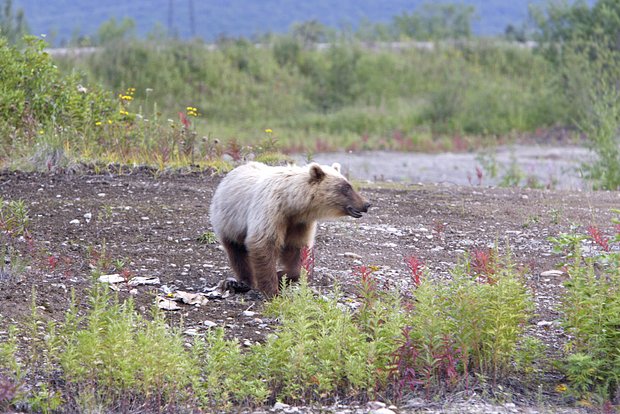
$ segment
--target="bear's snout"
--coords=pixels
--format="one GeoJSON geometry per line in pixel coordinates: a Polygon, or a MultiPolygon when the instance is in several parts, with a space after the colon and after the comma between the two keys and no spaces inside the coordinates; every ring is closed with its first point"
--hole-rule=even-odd
{"type": "Polygon", "coordinates": [[[369,202],[365,201],[360,206],[356,206],[350,205],[346,207],[346,211],[349,216],[356,218],[360,218],[362,217],[362,213],[367,213],[371,205],[369,202]]]}

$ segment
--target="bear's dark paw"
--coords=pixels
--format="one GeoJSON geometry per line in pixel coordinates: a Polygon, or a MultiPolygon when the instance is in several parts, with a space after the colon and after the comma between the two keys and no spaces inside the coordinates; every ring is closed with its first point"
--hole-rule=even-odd
{"type": "Polygon", "coordinates": [[[237,280],[233,278],[228,278],[222,282],[221,287],[221,291],[230,291],[234,293],[246,293],[251,290],[251,287],[244,283],[237,280]]]}

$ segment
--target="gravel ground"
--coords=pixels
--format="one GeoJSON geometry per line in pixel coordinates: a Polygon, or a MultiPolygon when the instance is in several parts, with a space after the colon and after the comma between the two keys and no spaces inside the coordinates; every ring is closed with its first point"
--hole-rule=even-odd
{"type": "MultiPolygon", "coordinates": [[[[31,288],[37,287],[37,304],[48,319],[61,320],[68,306],[70,289],[76,289],[79,299],[89,286],[92,251],[100,252],[104,246],[109,257],[124,260],[132,277],[159,278],[154,285],[129,286],[123,283],[117,285],[122,296],[134,296],[139,309],[147,313],[157,292],[168,291],[204,292],[231,275],[224,252],[215,244],[205,244],[197,239],[209,229],[208,204],[220,178],[206,173],[178,173],[155,176],[151,171],[138,169],[126,174],[47,174],[12,172],[0,172],[0,193],[4,200],[24,200],[29,211],[32,241],[14,241],[22,256],[12,258],[0,273],[0,320],[5,324],[24,321],[30,311],[31,288]]],[[[344,286],[356,283],[353,267],[362,264],[378,266],[376,275],[396,289],[407,289],[410,282],[404,258],[413,254],[425,262],[433,277],[444,278],[463,252],[500,245],[500,251],[509,245],[517,264],[525,269],[527,284],[536,300],[536,317],[529,321],[528,330],[541,338],[550,346],[552,354],[560,354],[566,339],[558,323],[558,304],[563,276],[542,274],[556,267],[562,258],[552,252],[547,238],[567,231],[583,231],[591,223],[611,233],[610,209],[619,206],[620,193],[511,188],[505,189],[473,185],[451,184],[463,175],[460,170],[453,178],[444,180],[443,184],[363,183],[361,191],[374,204],[369,213],[357,221],[349,218],[322,223],[317,233],[315,275],[310,284],[317,289],[330,289],[336,282],[344,286]]],[[[188,335],[204,333],[212,325],[226,326],[227,335],[237,337],[243,343],[262,341],[273,328],[269,320],[261,316],[263,300],[259,294],[250,292],[221,299],[212,299],[200,306],[181,305],[179,310],[166,313],[172,325],[183,319],[188,335]]],[[[561,378],[551,372],[541,384],[536,399],[527,390],[517,389],[505,394],[507,403],[488,403],[478,396],[447,396],[444,401],[430,403],[410,398],[392,410],[400,412],[466,412],[489,413],[580,412],[552,390],[561,378]]],[[[369,412],[371,408],[361,406],[321,407],[328,412],[369,412]]],[[[357,177],[361,176],[351,157],[339,161],[357,177]]],[[[318,408],[285,407],[281,410],[312,412],[318,408]]],[[[116,270],[111,260],[107,273],[114,274],[116,270]]]]}

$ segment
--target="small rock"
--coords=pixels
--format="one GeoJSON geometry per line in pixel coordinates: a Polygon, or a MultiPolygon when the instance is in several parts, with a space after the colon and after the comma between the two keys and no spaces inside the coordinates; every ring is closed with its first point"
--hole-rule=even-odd
{"type": "Polygon", "coordinates": [[[505,403],[504,406],[507,409],[512,412],[516,412],[516,404],[512,403],[505,403]]]}
{"type": "Polygon", "coordinates": [[[71,219],[70,224],[74,225],[78,225],[80,224],[80,220],[76,219],[73,220],[72,221],[71,219]]]}
{"type": "Polygon", "coordinates": [[[257,314],[256,313],[256,312],[251,311],[247,310],[242,313],[245,316],[251,317],[257,314]]]}
{"type": "Polygon", "coordinates": [[[193,293],[181,291],[178,291],[173,294],[174,299],[182,302],[186,304],[198,306],[206,305],[209,301],[207,297],[203,294],[199,293],[193,293]]]}
{"type": "Polygon", "coordinates": [[[560,270],[554,269],[555,270],[550,270],[541,272],[540,275],[542,277],[558,277],[566,275],[566,273],[560,270]]]}
{"type": "Polygon", "coordinates": [[[395,414],[395,411],[392,410],[388,408],[378,408],[380,409],[372,410],[372,409],[367,413],[372,414],[395,414]]]}
{"type": "Polygon", "coordinates": [[[343,257],[347,258],[356,259],[360,259],[364,258],[360,255],[352,252],[345,252],[343,255],[343,257]]]}
{"type": "Polygon", "coordinates": [[[290,405],[279,402],[276,402],[273,407],[272,410],[283,410],[291,407],[290,406],[290,405]]]}
{"type": "Polygon", "coordinates": [[[101,275],[98,279],[99,282],[106,283],[111,283],[111,284],[124,282],[125,280],[126,279],[119,274],[109,274],[107,275],[101,275]]]}
{"type": "Polygon", "coordinates": [[[370,401],[367,403],[367,407],[371,410],[376,410],[387,407],[386,406],[386,404],[382,402],[378,401],[370,401]]]}
{"type": "Polygon", "coordinates": [[[548,327],[553,325],[555,323],[551,321],[547,321],[543,320],[544,321],[539,321],[537,324],[537,326],[542,327],[548,327]]]}
{"type": "Polygon", "coordinates": [[[97,196],[101,197],[105,197],[106,195],[106,193],[98,193],[97,196]]]}
{"type": "Polygon", "coordinates": [[[208,320],[206,320],[202,323],[208,328],[212,328],[218,325],[216,324],[218,323],[208,320]]]}
{"type": "Polygon", "coordinates": [[[85,213],[83,217],[84,217],[85,220],[88,224],[91,221],[92,217],[92,213],[85,213]]]}
{"type": "Polygon", "coordinates": [[[132,286],[145,285],[159,285],[161,280],[157,277],[144,277],[136,276],[138,277],[134,277],[127,283],[132,286]]]}
{"type": "Polygon", "coordinates": [[[180,310],[180,307],[176,304],[177,303],[173,300],[157,296],[157,305],[160,309],[169,311],[173,311],[180,310]]]}

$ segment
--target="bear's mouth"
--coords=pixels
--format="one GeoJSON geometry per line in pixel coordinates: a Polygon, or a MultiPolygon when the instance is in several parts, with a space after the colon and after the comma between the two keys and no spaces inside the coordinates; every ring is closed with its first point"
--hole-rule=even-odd
{"type": "Polygon", "coordinates": [[[360,218],[362,217],[362,213],[358,210],[355,208],[351,206],[347,206],[346,209],[347,214],[352,217],[356,218],[360,218]]]}

